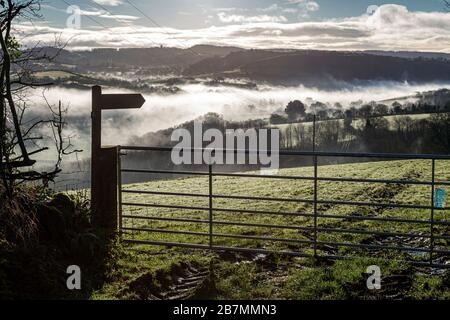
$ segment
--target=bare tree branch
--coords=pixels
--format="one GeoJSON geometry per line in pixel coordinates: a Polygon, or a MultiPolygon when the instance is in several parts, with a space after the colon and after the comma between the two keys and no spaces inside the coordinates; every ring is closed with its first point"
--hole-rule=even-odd
{"type": "MultiPolygon", "coordinates": [[[[65,137],[63,133],[65,126],[64,115],[66,111],[60,101],[57,107],[53,107],[43,96],[51,115],[49,119],[37,118],[27,121],[26,94],[26,89],[51,85],[52,83],[38,81],[34,77],[34,66],[40,62],[51,62],[61,51],[63,47],[55,45],[55,50],[49,51],[37,44],[31,48],[23,51],[13,34],[13,22],[19,17],[31,20],[41,17],[39,13],[40,7],[40,0],[0,0],[0,136],[0,168],[1,178],[6,188],[10,194],[16,180],[22,182],[40,180],[53,180],[61,170],[61,164],[64,156],[80,152],[72,147],[71,136],[65,137]],[[49,150],[48,146],[40,146],[38,141],[45,141],[41,130],[49,130],[55,146],[57,154],[54,167],[50,172],[38,172],[37,170],[23,171],[24,168],[34,165],[36,161],[30,157],[49,150]],[[37,148],[33,151],[29,151],[33,146],[37,148]]],[[[60,40],[55,39],[55,44],[60,40]]]]}

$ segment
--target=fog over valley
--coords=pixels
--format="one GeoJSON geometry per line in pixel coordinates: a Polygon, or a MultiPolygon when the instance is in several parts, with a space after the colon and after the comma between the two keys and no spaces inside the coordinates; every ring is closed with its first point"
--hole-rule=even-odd
{"type": "MultiPolygon", "coordinates": [[[[290,87],[261,85],[256,89],[245,89],[226,86],[210,86],[202,84],[193,84],[181,85],[179,93],[167,95],[157,94],[144,94],[146,102],[140,110],[103,111],[102,144],[126,145],[130,143],[130,139],[134,136],[141,136],[147,133],[169,128],[194,119],[210,112],[214,112],[223,115],[224,119],[238,121],[252,119],[266,119],[275,111],[284,109],[289,102],[297,99],[303,101],[307,106],[316,101],[332,105],[339,102],[345,109],[353,102],[366,103],[412,96],[419,92],[449,88],[450,83],[436,83],[413,85],[406,83],[374,81],[365,85],[358,84],[350,85],[338,90],[327,90],[300,86],[290,87]]],[[[71,89],[60,87],[52,87],[44,90],[40,89],[34,89],[32,98],[28,102],[34,114],[41,112],[46,112],[43,94],[51,105],[57,105],[59,100],[67,109],[66,121],[68,125],[66,134],[71,136],[71,141],[76,147],[85,150],[79,157],[84,158],[89,156],[91,97],[90,90],[71,89]]],[[[118,88],[108,88],[103,90],[106,93],[125,93],[134,91],[118,88]]]]}

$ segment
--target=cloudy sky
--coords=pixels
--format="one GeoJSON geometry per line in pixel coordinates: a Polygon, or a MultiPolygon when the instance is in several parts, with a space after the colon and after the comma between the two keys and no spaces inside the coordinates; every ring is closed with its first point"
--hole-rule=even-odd
{"type": "Polygon", "coordinates": [[[162,1],[144,0],[45,0],[42,6],[43,18],[33,21],[21,21],[17,28],[23,43],[30,45],[37,43],[52,44],[56,36],[69,43],[68,48],[81,49],[97,47],[151,47],[157,45],[187,47],[197,44],[233,45],[249,48],[288,48],[311,49],[360,50],[370,49],[450,52],[450,13],[446,11],[442,0],[393,0],[389,1],[367,0],[216,0],[166,0],[162,1]]]}

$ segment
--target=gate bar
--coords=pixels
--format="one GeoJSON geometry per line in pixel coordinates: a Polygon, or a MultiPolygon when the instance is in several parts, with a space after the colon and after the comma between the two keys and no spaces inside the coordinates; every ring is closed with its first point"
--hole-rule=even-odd
{"type": "Polygon", "coordinates": [[[213,245],[213,193],[212,166],[211,163],[208,167],[209,173],[208,182],[209,180],[209,245],[211,249],[213,245]]]}

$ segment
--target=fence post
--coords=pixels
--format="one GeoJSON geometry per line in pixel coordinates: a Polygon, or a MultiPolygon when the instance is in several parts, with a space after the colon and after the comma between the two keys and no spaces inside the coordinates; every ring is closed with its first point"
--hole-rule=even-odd
{"type": "Polygon", "coordinates": [[[318,160],[317,155],[314,155],[314,258],[317,258],[317,235],[318,237],[317,230],[318,226],[317,225],[317,211],[318,191],[318,160]]]}
{"type": "Polygon", "coordinates": [[[123,226],[122,221],[122,174],[121,170],[122,168],[122,163],[121,158],[123,155],[121,151],[121,147],[119,145],[117,148],[117,157],[118,161],[117,170],[118,192],[118,229],[120,237],[122,234],[122,230],[123,226]]]}
{"type": "Polygon", "coordinates": [[[433,264],[434,241],[434,218],[435,198],[435,160],[433,157],[432,162],[432,174],[431,195],[431,217],[430,222],[431,226],[430,233],[430,266],[434,265],[433,264]]]}
{"type": "Polygon", "coordinates": [[[316,148],[316,116],[314,113],[313,120],[313,130],[312,147],[312,151],[315,152],[316,148]]]}
{"type": "Polygon", "coordinates": [[[208,173],[209,181],[209,247],[212,248],[213,246],[213,191],[212,166],[213,165],[209,164],[208,168],[209,175],[208,173]]]}

